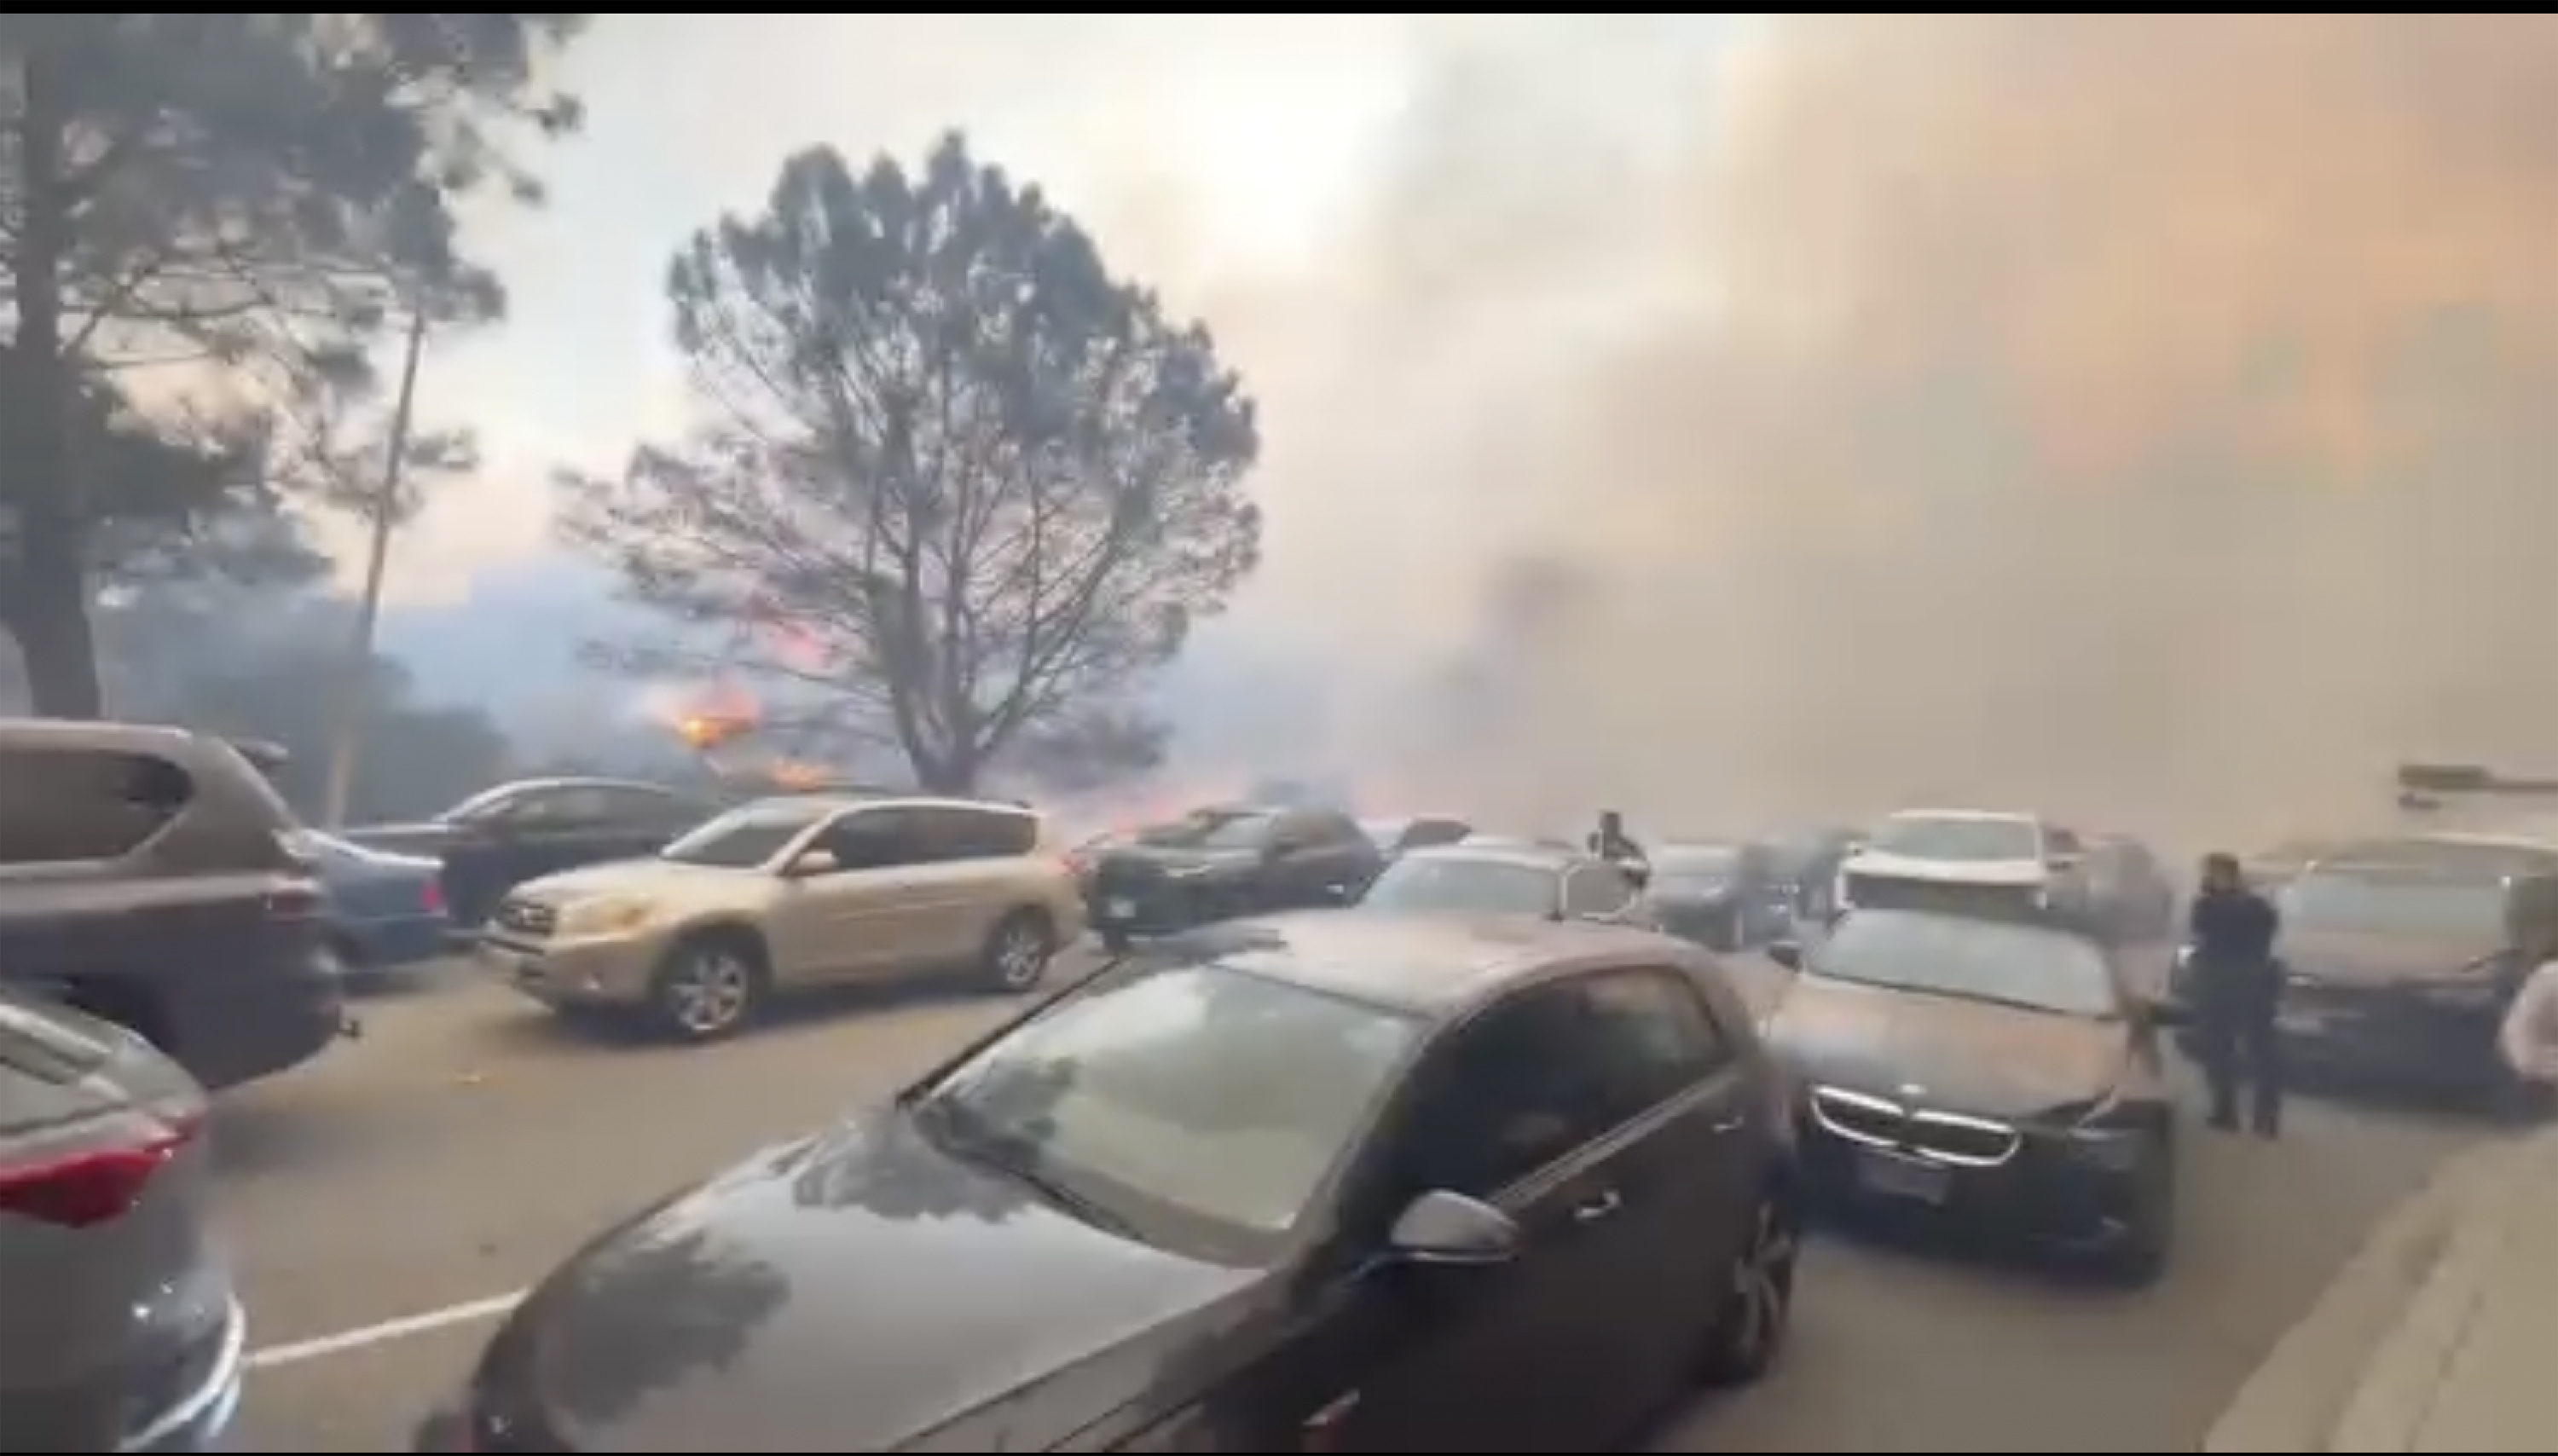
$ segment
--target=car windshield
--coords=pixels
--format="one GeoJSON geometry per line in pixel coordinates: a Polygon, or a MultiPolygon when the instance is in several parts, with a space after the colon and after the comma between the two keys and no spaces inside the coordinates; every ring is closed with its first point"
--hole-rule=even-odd
{"type": "Polygon", "coordinates": [[[2393,935],[2478,938],[2501,935],[2505,922],[2507,888],[2501,880],[2421,875],[2389,876],[2315,871],[2290,882],[2278,898],[2285,925],[2303,930],[2393,935]]]}
{"type": "Polygon", "coordinates": [[[684,864],[728,868],[761,868],[831,811],[809,805],[754,804],[723,813],[666,846],[658,855],[663,860],[684,864]]]}
{"type": "Polygon", "coordinates": [[[1655,881],[1724,882],[1739,876],[1742,853],[1737,847],[1706,845],[1672,845],[1654,852],[1649,860],[1655,881]]]}
{"type": "Polygon", "coordinates": [[[1811,954],[1806,970],[1822,978],[1957,998],[1987,1001],[2084,1017],[2105,1017],[2118,1012],[2118,995],[2110,968],[2101,952],[2080,937],[2048,928],[1922,912],[1866,909],[1849,915],[1811,954]]]}
{"type": "Polygon", "coordinates": [[[1013,1029],[948,1073],[912,1103],[920,1125],[940,1133],[954,1154],[1008,1163],[1119,1215],[1149,1208],[1210,1231],[1220,1244],[1262,1249],[1295,1229],[1393,1082],[1425,1028],[1407,1014],[1227,968],[1205,956],[1137,966],[1084,990],[1013,1029]]]}
{"type": "Polygon", "coordinates": [[[1559,904],[1559,874],[1554,868],[1480,856],[1423,854],[1403,857],[1379,872],[1356,902],[1363,908],[1424,913],[1553,915],[1559,904]]]}
{"type": "Polygon", "coordinates": [[[2035,860],[2042,851],[2036,824],[2023,818],[1907,815],[1887,819],[1871,840],[1870,849],[1875,853],[1924,860],[1978,861],[2035,860]]]}
{"type": "Polygon", "coordinates": [[[1258,848],[1266,839],[1275,815],[1260,811],[1201,810],[1176,823],[1149,828],[1139,836],[1147,844],[1167,847],[1218,850],[1258,848]]]}
{"type": "Polygon", "coordinates": [[[485,789],[434,816],[436,822],[451,824],[466,824],[489,818],[499,812],[521,792],[521,785],[507,784],[485,789]]]}

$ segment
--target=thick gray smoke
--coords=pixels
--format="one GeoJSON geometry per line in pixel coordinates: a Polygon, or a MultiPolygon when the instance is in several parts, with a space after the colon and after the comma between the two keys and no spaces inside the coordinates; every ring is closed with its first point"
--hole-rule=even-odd
{"type": "Polygon", "coordinates": [[[1530,22],[1455,45],[1356,239],[1300,284],[1205,301],[1270,401],[1271,589],[1360,684],[1338,726],[1341,755],[1385,762],[1403,794],[1550,821],[1613,801],[1663,828],[1947,800],[2043,805],[2089,818],[2216,835],[2362,813],[2402,754],[2474,754],[2558,764],[2558,681],[2544,567],[2558,549],[2558,16],[1823,18],[1754,26],[1697,73],[1662,66],[1656,17],[1579,21],[1623,35],[1566,73],[1530,22]]]}

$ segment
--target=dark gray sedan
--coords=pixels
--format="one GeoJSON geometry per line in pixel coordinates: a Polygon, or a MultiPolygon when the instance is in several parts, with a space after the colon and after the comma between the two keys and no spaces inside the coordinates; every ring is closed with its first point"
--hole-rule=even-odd
{"type": "Polygon", "coordinates": [[[242,1368],[243,1318],[222,1264],[207,1243],[208,1157],[201,1136],[207,1103],[187,1073],[136,1035],[109,1023],[8,991],[0,991],[0,1451],[105,1452],[213,1450],[236,1404],[242,1368]]]}

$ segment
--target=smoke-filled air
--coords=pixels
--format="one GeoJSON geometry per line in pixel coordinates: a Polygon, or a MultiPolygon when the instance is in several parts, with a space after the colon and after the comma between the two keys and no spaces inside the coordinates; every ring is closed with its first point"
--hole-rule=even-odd
{"type": "Polygon", "coordinates": [[[1692,66],[1662,62],[1668,18],[1625,18],[1619,55],[1587,44],[1591,22],[1526,22],[1460,40],[1439,37],[1436,82],[1414,102],[1365,213],[1310,273],[1203,301],[1267,399],[1272,442],[1262,486],[1272,514],[1264,602],[1337,657],[1357,688],[1331,705],[1335,755],[1383,766],[1403,797],[1562,823],[1601,801],[1704,825],[1916,802],[2028,805],[2136,828],[2238,834],[2361,814],[2380,801],[2390,764],[2414,753],[2558,763],[2544,560],[2558,547],[2558,16],[1868,17],[1743,22],[1692,66]],[[1554,24],[1579,32],[1567,66],[1543,41],[1554,24]]]}

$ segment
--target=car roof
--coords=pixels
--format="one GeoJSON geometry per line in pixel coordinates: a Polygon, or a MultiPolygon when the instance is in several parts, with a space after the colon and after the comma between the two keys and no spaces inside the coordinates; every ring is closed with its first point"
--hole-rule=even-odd
{"type": "Polygon", "coordinates": [[[1575,864],[1591,861],[1591,857],[1577,850],[1525,842],[1479,842],[1470,840],[1453,844],[1424,847],[1407,852],[1403,858],[1408,860],[1477,861],[1559,872],[1575,864]]]}
{"type": "Polygon", "coordinates": [[[1314,910],[1229,922],[1180,938],[1179,948],[1210,965],[1438,1019],[1451,1019],[1524,985],[1580,973],[1634,967],[1700,969],[1710,962],[1701,950],[1648,932],[1586,922],[1550,922],[1508,915],[1447,916],[1314,910]]]}
{"type": "Polygon", "coordinates": [[[859,793],[817,791],[762,795],[739,807],[760,808],[787,807],[830,813],[856,809],[872,810],[954,809],[1036,818],[1042,817],[1035,808],[1007,801],[913,795],[883,797],[859,793]]]}

